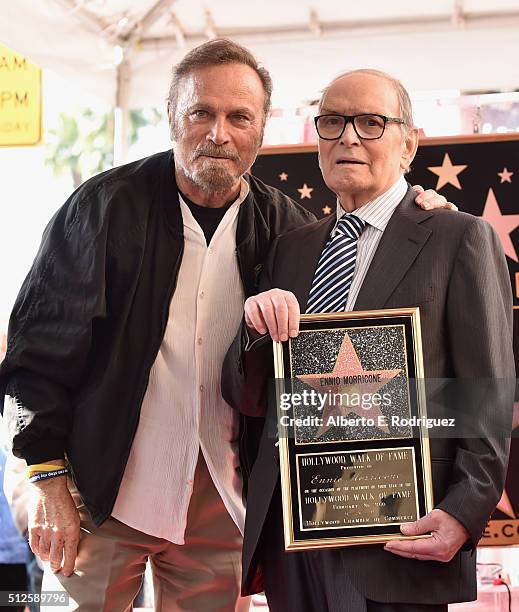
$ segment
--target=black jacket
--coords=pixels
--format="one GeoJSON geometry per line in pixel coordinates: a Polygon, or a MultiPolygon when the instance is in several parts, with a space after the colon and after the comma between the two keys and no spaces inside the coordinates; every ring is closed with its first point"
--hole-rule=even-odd
{"type": "MultiPolygon", "coordinates": [[[[41,246],[17,299],[10,319],[6,357],[0,366],[0,397],[6,394],[17,399],[6,403],[4,414],[11,434],[14,454],[33,464],[67,455],[77,487],[94,521],[100,525],[111,513],[133,441],[151,368],[161,345],[183,252],[183,226],[174,174],[174,159],[170,150],[102,173],[83,184],[54,216],[44,232],[41,246]]],[[[280,192],[247,175],[251,191],[239,210],[236,242],[238,263],[246,297],[257,291],[257,280],[271,243],[277,235],[314,220],[313,215],[280,192]]]]}

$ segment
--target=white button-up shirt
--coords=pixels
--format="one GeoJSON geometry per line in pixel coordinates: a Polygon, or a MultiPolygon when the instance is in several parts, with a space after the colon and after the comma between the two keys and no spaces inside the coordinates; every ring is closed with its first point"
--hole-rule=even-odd
{"type": "MultiPolygon", "coordinates": [[[[348,295],[345,311],[353,310],[357,298],[374,255],[387,225],[396,208],[407,192],[407,182],[402,175],[391,188],[381,195],[365,204],[351,213],[366,222],[366,226],[358,241],[357,253],[354,274],[348,295]]],[[[339,219],[346,214],[339,201],[337,201],[337,221],[331,233],[334,236],[339,219]]]]}
{"type": "Polygon", "coordinates": [[[244,293],[236,256],[236,231],[239,207],[248,194],[248,184],[242,179],[241,194],[225,214],[208,246],[203,232],[186,204],[180,199],[184,228],[184,251],[164,338],[152,370],[141,410],[140,421],[112,514],[117,519],[138,530],[183,545],[194,475],[200,449],[214,483],[231,517],[243,534],[245,516],[237,445],[238,415],[222,398],[220,384],[221,369],[225,355],[239,327],[243,315],[244,293]]]}

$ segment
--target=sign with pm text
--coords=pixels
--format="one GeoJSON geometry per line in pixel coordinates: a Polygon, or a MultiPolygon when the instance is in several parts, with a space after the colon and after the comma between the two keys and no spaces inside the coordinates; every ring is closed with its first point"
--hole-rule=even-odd
{"type": "Polygon", "coordinates": [[[34,146],[40,144],[42,135],[42,108],[41,69],[26,58],[16,53],[0,43],[0,146],[12,147],[17,146],[34,146]]]}

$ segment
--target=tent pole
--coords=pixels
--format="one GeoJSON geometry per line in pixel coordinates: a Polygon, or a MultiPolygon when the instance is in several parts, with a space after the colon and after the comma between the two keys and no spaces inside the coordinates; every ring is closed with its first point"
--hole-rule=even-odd
{"type": "Polygon", "coordinates": [[[114,114],[114,137],[113,154],[115,166],[126,163],[129,145],[129,112],[128,103],[129,65],[128,61],[125,57],[117,67],[116,74],[117,84],[114,114]]]}

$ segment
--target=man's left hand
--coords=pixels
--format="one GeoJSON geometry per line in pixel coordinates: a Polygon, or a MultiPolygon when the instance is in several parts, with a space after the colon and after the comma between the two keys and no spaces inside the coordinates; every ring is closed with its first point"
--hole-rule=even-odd
{"type": "Polygon", "coordinates": [[[414,185],[413,188],[417,195],[415,199],[415,203],[425,210],[430,210],[438,208],[443,208],[451,210],[458,210],[458,207],[454,204],[448,201],[444,196],[439,194],[432,189],[425,190],[421,185],[414,185]]]}
{"type": "Polygon", "coordinates": [[[432,537],[415,540],[399,540],[388,542],[384,548],[388,551],[403,557],[421,560],[431,560],[443,562],[447,562],[451,560],[461,547],[469,538],[469,534],[465,527],[456,519],[446,512],[440,509],[434,509],[424,517],[412,523],[406,523],[401,526],[401,533],[406,536],[414,536],[432,533],[432,537]]]}

